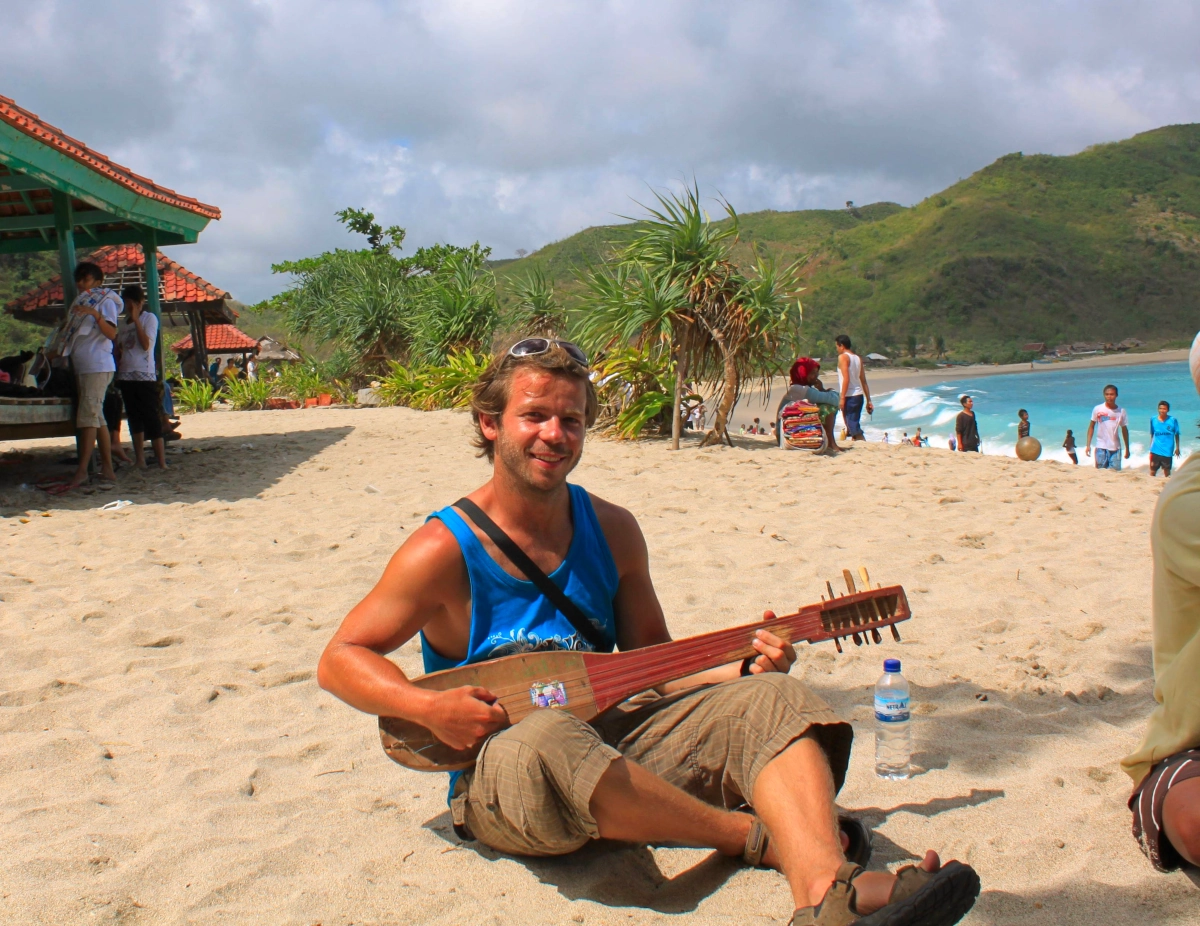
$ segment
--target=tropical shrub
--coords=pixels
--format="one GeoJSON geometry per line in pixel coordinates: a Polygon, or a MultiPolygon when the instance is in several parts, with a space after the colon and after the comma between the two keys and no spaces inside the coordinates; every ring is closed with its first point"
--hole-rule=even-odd
{"type": "Polygon", "coordinates": [[[183,411],[200,413],[209,411],[215,402],[217,395],[211,384],[207,380],[190,379],[184,381],[173,393],[173,402],[183,411]]]}
{"type": "MultiPolygon", "coordinates": [[[[672,400],[667,410],[674,444],[677,448],[683,421],[671,410],[684,408],[686,382],[717,382],[718,407],[713,426],[703,443],[719,442],[725,435],[728,416],[747,379],[766,379],[781,371],[797,344],[801,319],[799,275],[795,264],[781,270],[759,253],[749,272],[742,272],[730,258],[738,232],[737,213],[726,203],[722,203],[729,222],[713,224],[700,204],[698,189],[693,186],[681,195],[657,193],[658,207],[636,225],[633,240],[602,267],[589,267],[580,277],[586,291],[577,336],[595,354],[607,354],[631,347],[657,362],[668,361],[673,369],[672,400]]],[[[627,403],[632,422],[653,419],[652,409],[662,409],[660,399],[639,400],[644,393],[660,391],[643,380],[643,386],[633,385],[627,403]]]]}
{"type": "Polygon", "coordinates": [[[265,408],[268,399],[273,395],[273,383],[262,379],[253,381],[237,379],[229,382],[226,386],[226,395],[231,406],[236,410],[257,410],[265,408]]]}
{"type": "Polygon", "coordinates": [[[386,405],[403,405],[422,410],[469,407],[471,387],[490,362],[490,355],[469,350],[449,354],[444,364],[424,364],[407,367],[397,362],[392,362],[389,374],[381,380],[378,391],[382,403],[386,405]]]}
{"type": "Polygon", "coordinates": [[[288,330],[319,344],[332,346],[345,357],[342,374],[360,380],[385,372],[390,361],[442,364],[451,352],[482,349],[488,345],[499,320],[494,278],[486,265],[491,250],[476,243],[467,248],[444,245],[418,249],[410,258],[396,258],[391,252],[403,245],[404,229],[379,227],[372,214],[361,210],[342,210],[337,217],[355,231],[365,234],[371,247],[359,251],[338,250],[310,258],[273,265],[273,272],[293,274],[294,285],[259,308],[280,313],[288,330]]]}

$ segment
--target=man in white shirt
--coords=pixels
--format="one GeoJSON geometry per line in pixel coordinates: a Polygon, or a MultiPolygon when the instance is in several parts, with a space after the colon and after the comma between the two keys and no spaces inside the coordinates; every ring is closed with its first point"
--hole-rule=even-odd
{"type": "Polygon", "coordinates": [[[59,493],[76,488],[87,481],[89,463],[94,445],[99,442],[102,479],[110,483],[116,481],[111,456],[111,440],[102,412],[105,395],[116,369],[112,350],[122,303],[115,292],[103,287],[103,270],[92,262],[81,262],[75,269],[74,277],[79,294],[72,303],[67,324],[78,322],[78,327],[65,346],[62,356],[71,358],[77,385],[77,419],[79,456],[77,469],[70,482],[60,488],[59,493]]]}
{"type": "Polygon", "coordinates": [[[836,349],[839,355],[837,368],[838,372],[840,392],[840,408],[848,437],[855,441],[866,440],[861,428],[860,419],[864,404],[868,414],[873,414],[873,408],[861,358],[852,349],[852,343],[849,337],[843,334],[835,339],[836,349]]]}
{"type": "Polygon", "coordinates": [[[1095,467],[1103,469],[1121,470],[1121,444],[1118,432],[1124,440],[1125,447],[1124,458],[1129,460],[1130,454],[1129,446],[1128,419],[1126,410],[1117,405],[1118,388],[1110,383],[1103,390],[1105,402],[1094,407],[1086,438],[1085,454],[1091,457],[1093,436],[1096,440],[1095,467]]]}

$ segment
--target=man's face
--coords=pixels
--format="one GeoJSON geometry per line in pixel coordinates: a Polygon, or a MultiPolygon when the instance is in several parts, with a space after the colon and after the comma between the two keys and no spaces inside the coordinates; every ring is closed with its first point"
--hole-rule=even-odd
{"type": "Polygon", "coordinates": [[[586,429],[586,386],[581,380],[535,368],[517,370],[511,381],[508,403],[499,420],[481,415],[480,424],[484,435],[495,442],[495,465],[497,472],[502,469],[519,484],[534,491],[547,492],[559,488],[580,460],[586,429]]]}
{"type": "Polygon", "coordinates": [[[77,287],[80,292],[88,291],[101,285],[101,280],[93,276],[88,275],[76,282],[77,287]]]}
{"type": "Polygon", "coordinates": [[[1104,390],[1105,405],[1111,408],[1116,408],[1117,392],[1115,389],[1110,388],[1104,390]]]}
{"type": "Polygon", "coordinates": [[[1164,404],[1160,404],[1158,407],[1158,415],[1161,420],[1165,420],[1169,413],[1169,408],[1164,404]]]}
{"type": "Polygon", "coordinates": [[[963,404],[964,409],[969,412],[973,410],[973,398],[968,397],[963,404]]]}

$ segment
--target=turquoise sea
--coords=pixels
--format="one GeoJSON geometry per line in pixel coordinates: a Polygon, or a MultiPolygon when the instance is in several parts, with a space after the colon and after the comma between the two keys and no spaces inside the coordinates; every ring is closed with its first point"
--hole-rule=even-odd
{"type": "Polygon", "coordinates": [[[946,448],[954,432],[954,419],[960,410],[959,395],[972,395],[985,454],[1014,456],[1019,408],[1030,412],[1031,434],[1043,443],[1042,459],[1068,461],[1062,445],[1068,427],[1074,431],[1081,465],[1092,464],[1083,451],[1092,408],[1103,401],[1103,387],[1110,382],[1119,388],[1118,404],[1128,411],[1132,458],[1124,466],[1142,466],[1148,464],[1150,418],[1155,415],[1161,398],[1171,402],[1171,412],[1180,422],[1183,457],[1200,448],[1200,400],[1185,362],[1102,368],[1074,368],[1064,364],[1038,371],[950,381],[923,388],[904,388],[877,396],[874,416],[863,416],[864,432],[870,441],[882,441],[885,431],[892,442],[907,432],[911,438],[919,426],[932,447],[946,448]]]}

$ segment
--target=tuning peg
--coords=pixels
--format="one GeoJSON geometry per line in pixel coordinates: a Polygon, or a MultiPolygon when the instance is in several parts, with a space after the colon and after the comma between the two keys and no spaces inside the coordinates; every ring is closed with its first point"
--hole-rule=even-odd
{"type": "Polygon", "coordinates": [[[865,566],[860,565],[858,568],[858,572],[864,589],[870,589],[872,586],[867,570],[865,566]]]}
{"type": "Polygon", "coordinates": [[[873,640],[876,644],[882,643],[882,637],[877,628],[872,628],[871,633],[873,640]]]}
{"type": "Polygon", "coordinates": [[[900,642],[901,638],[899,633],[895,625],[891,624],[889,626],[893,637],[896,642],[900,642]]]}
{"type": "Polygon", "coordinates": [[[826,579],[826,585],[830,601],[837,597],[833,591],[831,583],[826,579]]]}
{"type": "Polygon", "coordinates": [[[856,632],[852,634],[852,639],[856,646],[862,646],[862,641],[858,633],[856,632]]]}
{"type": "Polygon", "coordinates": [[[848,569],[843,569],[843,577],[849,594],[855,594],[856,589],[853,577],[851,573],[848,569]]]}
{"type": "Polygon", "coordinates": [[[844,652],[841,643],[840,638],[834,637],[835,646],[839,654],[844,652]]]}

